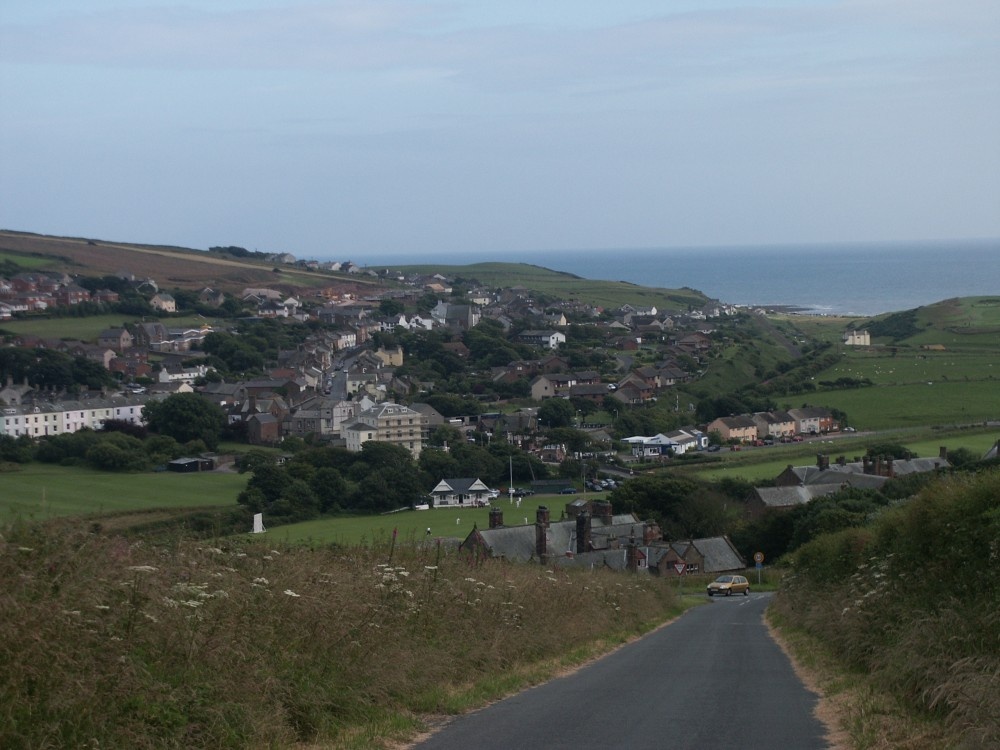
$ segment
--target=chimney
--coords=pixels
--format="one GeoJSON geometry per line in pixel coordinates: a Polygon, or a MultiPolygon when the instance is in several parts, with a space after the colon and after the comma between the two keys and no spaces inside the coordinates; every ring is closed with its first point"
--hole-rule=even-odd
{"type": "Polygon", "coordinates": [[[871,474],[872,472],[871,460],[870,456],[866,454],[862,459],[863,465],[863,474],[871,474]]]}
{"type": "Polygon", "coordinates": [[[643,545],[648,546],[654,542],[659,541],[662,537],[658,524],[654,521],[650,520],[643,525],[643,545]]]}
{"type": "Polygon", "coordinates": [[[549,513],[546,506],[540,506],[537,511],[535,528],[536,536],[536,553],[541,564],[545,565],[548,561],[547,544],[546,533],[547,535],[549,513]]]}
{"type": "Polygon", "coordinates": [[[492,507],[489,513],[489,529],[499,528],[503,526],[503,513],[501,508],[497,507],[492,507]]]}
{"type": "Polygon", "coordinates": [[[591,533],[591,517],[589,512],[583,509],[576,517],[576,541],[577,539],[576,549],[577,553],[583,553],[592,550],[591,533]]]}
{"type": "Polygon", "coordinates": [[[638,570],[638,564],[639,552],[635,537],[635,531],[633,527],[626,550],[626,563],[628,571],[636,574],[638,570]]]}
{"type": "Polygon", "coordinates": [[[846,466],[847,461],[845,456],[841,455],[836,459],[836,463],[840,466],[846,466]]]}
{"type": "Polygon", "coordinates": [[[886,459],[886,476],[891,478],[895,476],[893,464],[893,460],[894,460],[892,456],[888,456],[886,459]]]}
{"type": "Polygon", "coordinates": [[[875,466],[874,473],[878,476],[882,476],[883,468],[883,456],[880,455],[875,457],[875,466]]]}
{"type": "Polygon", "coordinates": [[[946,446],[939,446],[939,458],[946,460],[948,459],[948,450],[946,446]]]}
{"type": "Polygon", "coordinates": [[[817,454],[817,468],[821,470],[825,470],[829,468],[829,457],[824,454],[817,454]]]}
{"type": "Polygon", "coordinates": [[[611,503],[606,501],[599,501],[594,503],[594,514],[600,520],[603,525],[612,525],[613,516],[611,503]]]}

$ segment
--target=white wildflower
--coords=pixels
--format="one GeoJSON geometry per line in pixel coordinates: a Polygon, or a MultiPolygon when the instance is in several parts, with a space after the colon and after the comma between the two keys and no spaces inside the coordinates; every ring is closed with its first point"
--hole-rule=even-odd
{"type": "Polygon", "coordinates": [[[300,595],[293,591],[289,589],[286,589],[283,593],[288,596],[296,598],[300,598],[300,595]]]}
{"type": "Polygon", "coordinates": [[[264,577],[257,577],[253,579],[253,584],[264,585],[268,585],[270,581],[264,577]]]}
{"type": "Polygon", "coordinates": [[[180,603],[190,608],[197,608],[202,606],[204,602],[197,600],[187,600],[180,603]]]}
{"type": "Polygon", "coordinates": [[[139,572],[155,572],[158,570],[156,567],[148,565],[138,565],[136,566],[130,566],[128,569],[132,571],[139,572]]]}

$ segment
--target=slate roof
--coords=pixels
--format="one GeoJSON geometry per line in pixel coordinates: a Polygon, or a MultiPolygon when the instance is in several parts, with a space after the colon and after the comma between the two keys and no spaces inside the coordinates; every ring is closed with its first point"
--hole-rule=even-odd
{"type": "MultiPolygon", "coordinates": [[[[492,557],[502,557],[511,562],[526,562],[536,559],[536,531],[534,522],[524,525],[499,527],[491,529],[474,530],[463,544],[468,543],[477,533],[492,557]]],[[[624,543],[634,531],[641,539],[642,525],[634,514],[613,514],[611,525],[605,525],[595,520],[591,527],[591,539],[595,548],[606,548],[609,538],[616,537],[624,543]]],[[[550,522],[546,535],[546,549],[553,563],[567,552],[576,552],[576,520],[571,520],[550,522]]],[[[622,550],[608,550],[620,554],[622,550]]]]}
{"type": "Polygon", "coordinates": [[[805,486],[779,487],[769,487],[755,488],[754,495],[766,506],[770,508],[788,508],[805,504],[816,498],[832,494],[842,489],[844,483],[840,482],[835,484],[813,484],[805,486]]]}

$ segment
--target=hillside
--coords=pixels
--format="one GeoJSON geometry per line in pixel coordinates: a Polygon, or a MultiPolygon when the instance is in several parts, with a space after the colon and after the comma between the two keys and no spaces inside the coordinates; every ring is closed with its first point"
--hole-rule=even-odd
{"type": "Polygon", "coordinates": [[[332,283],[346,281],[359,286],[371,286],[375,280],[314,271],[293,266],[280,266],[255,260],[231,258],[204,251],[164,246],[154,246],[89,239],[46,236],[2,230],[0,234],[0,257],[26,270],[49,270],[91,276],[115,275],[125,270],[137,276],[154,278],[165,288],[199,289],[208,286],[233,294],[248,286],[275,286],[289,290],[325,286],[332,283]]]}
{"type": "MultiPolygon", "coordinates": [[[[124,271],[153,278],[164,288],[200,289],[206,286],[235,294],[248,286],[270,286],[291,293],[333,285],[353,284],[364,290],[396,283],[367,275],[345,274],[311,270],[300,266],[272,264],[253,259],[241,259],[194,249],[80,238],[59,237],[0,230],[0,262],[6,261],[7,268],[0,274],[31,270],[47,270],[92,276],[114,275],[124,271]]],[[[674,310],[705,306],[710,300],[695,289],[654,289],[623,282],[594,281],[532,265],[497,262],[457,266],[423,265],[404,266],[397,270],[407,273],[437,273],[462,280],[468,285],[482,284],[493,287],[521,286],[555,298],[606,306],[618,306],[626,302],[674,310]]]]}

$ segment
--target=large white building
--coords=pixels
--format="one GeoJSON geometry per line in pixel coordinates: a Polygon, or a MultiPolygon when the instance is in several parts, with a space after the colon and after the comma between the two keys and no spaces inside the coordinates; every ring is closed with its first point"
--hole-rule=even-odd
{"type": "Polygon", "coordinates": [[[386,442],[399,445],[409,450],[414,459],[418,458],[422,447],[422,422],[425,418],[422,414],[405,406],[389,402],[385,402],[359,413],[355,422],[344,428],[343,433],[348,451],[359,452],[365,442],[371,441],[386,442]]]}

